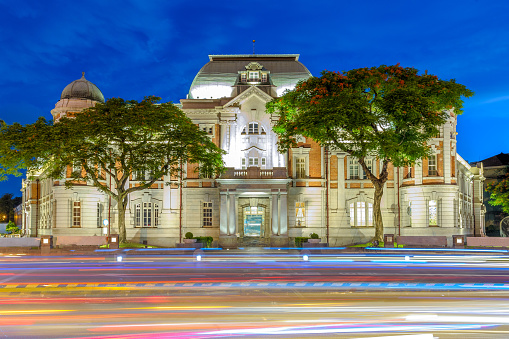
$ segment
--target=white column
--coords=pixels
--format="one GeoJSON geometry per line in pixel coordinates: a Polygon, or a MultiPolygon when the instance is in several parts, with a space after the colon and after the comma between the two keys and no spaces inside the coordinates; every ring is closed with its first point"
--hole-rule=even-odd
{"type": "Polygon", "coordinates": [[[229,197],[229,209],[228,213],[229,217],[228,228],[228,235],[234,235],[236,232],[236,207],[235,209],[236,204],[235,203],[236,197],[234,193],[230,192],[229,197]]]}
{"type": "Polygon", "coordinates": [[[414,167],[415,169],[415,185],[422,185],[423,175],[423,168],[422,159],[418,159],[420,160],[417,160],[414,167]]]}
{"type": "Polygon", "coordinates": [[[228,234],[228,192],[224,191],[220,192],[220,234],[228,234]]]}
{"type": "Polygon", "coordinates": [[[275,193],[273,190],[272,195],[272,206],[271,210],[272,216],[272,235],[277,234],[278,234],[279,224],[279,212],[278,214],[279,206],[279,195],[277,191],[275,193]]]}
{"type": "Polygon", "coordinates": [[[171,190],[170,185],[165,184],[170,181],[170,176],[164,175],[163,197],[163,198],[163,210],[166,210],[171,208],[171,190]]]}
{"type": "Polygon", "coordinates": [[[278,235],[282,235],[287,234],[287,219],[288,221],[287,214],[288,210],[287,199],[287,193],[287,191],[280,192],[280,212],[279,216],[280,218],[278,235]]]}
{"type": "Polygon", "coordinates": [[[444,181],[447,185],[451,183],[451,140],[450,136],[451,132],[451,124],[448,120],[443,127],[444,132],[443,143],[443,171],[444,181]]]}

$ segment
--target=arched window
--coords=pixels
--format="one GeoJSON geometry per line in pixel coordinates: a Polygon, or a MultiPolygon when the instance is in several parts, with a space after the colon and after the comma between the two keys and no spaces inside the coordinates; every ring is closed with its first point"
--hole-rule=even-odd
{"type": "Polygon", "coordinates": [[[255,134],[259,134],[259,124],[256,122],[250,122],[248,126],[248,134],[252,135],[255,134]]]}

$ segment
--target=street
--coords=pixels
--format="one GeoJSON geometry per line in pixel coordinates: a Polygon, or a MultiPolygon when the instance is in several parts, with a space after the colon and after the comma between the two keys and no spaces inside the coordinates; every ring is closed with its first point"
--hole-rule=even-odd
{"type": "Polygon", "coordinates": [[[509,334],[509,256],[505,253],[415,253],[393,254],[380,253],[358,254],[339,253],[323,255],[310,253],[307,262],[300,253],[231,253],[204,252],[200,262],[194,254],[156,255],[124,255],[119,262],[116,255],[100,253],[88,256],[37,257],[6,255],[0,257],[0,335],[7,338],[233,338],[314,338],[319,337],[354,338],[388,337],[415,338],[451,338],[458,335],[468,338],[507,338],[509,334]]]}

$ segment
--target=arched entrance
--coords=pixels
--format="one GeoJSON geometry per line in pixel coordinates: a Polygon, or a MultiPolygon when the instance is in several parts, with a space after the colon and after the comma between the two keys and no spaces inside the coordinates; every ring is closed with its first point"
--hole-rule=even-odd
{"type": "Polygon", "coordinates": [[[240,245],[245,246],[268,246],[270,242],[270,219],[269,198],[239,198],[239,216],[238,220],[239,222],[238,226],[240,245]]]}

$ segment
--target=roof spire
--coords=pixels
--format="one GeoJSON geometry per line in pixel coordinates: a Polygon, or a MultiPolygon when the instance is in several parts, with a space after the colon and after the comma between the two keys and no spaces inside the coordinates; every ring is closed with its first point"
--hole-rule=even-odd
{"type": "Polygon", "coordinates": [[[255,55],[255,40],[252,40],[253,44],[253,55],[255,55]]]}
{"type": "Polygon", "coordinates": [[[85,72],[83,70],[82,74],[82,78],[86,77],[85,76],[85,72]]]}

